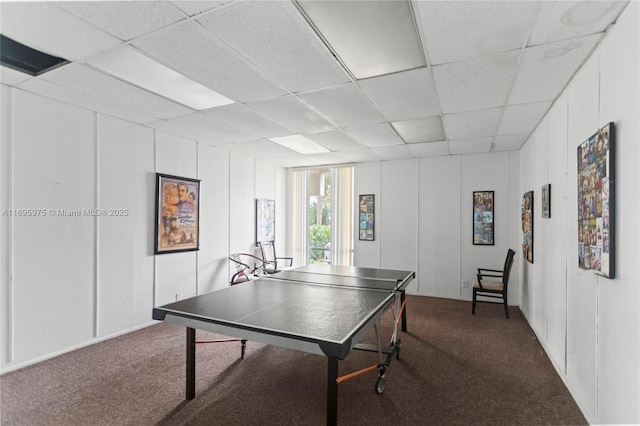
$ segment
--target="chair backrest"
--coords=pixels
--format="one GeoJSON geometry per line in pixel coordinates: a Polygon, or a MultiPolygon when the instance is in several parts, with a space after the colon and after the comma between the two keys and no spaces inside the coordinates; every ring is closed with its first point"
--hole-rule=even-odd
{"type": "Polygon", "coordinates": [[[514,261],[515,250],[509,249],[506,257],[504,266],[503,271],[503,282],[505,290],[506,290],[509,280],[510,274],[514,261]]]}
{"type": "Polygon", "coordinates": [[[232,277],[230,281],[230,285],[238,284],[239,283],[249,281],[250,279],[247,273],[250,268],[250,266],[242,262],[241,254],[237,253],[229,256],[230,260],[235,264],[236,269],[236,273],[232,277]]]}
{"type": "Polygon", "coordinates": [[[276,255],[274,241],[263,241],[258,243],[261,251],[262,258],[265,264],[269,264],[274,265],[276,264],[276,255]]]}

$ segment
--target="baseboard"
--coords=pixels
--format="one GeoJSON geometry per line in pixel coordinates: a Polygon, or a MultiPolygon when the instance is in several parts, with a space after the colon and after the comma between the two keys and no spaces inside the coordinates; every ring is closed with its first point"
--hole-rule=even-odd
{"type": "Polygon", "coordinates": [[[15,364],[11,363],[1,367],[0,369],[0,375],[21,369],[58,356],[89,346],[123,335],[148,327],[159,323],[156,320],[148,323],[105,336],[99,337],[83,343],[55,352],[24,362],[15,364]]]}

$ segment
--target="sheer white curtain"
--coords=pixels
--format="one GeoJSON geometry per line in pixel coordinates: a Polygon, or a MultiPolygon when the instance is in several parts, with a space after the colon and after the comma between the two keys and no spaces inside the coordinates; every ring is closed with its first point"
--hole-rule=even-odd
{"type": "Polygon", "coordinates": [[[353,264],[354,201],[353,194],[353,167],[344,167],[332,169],[332,177],[333,189],[332,196],[332,216],[334,219],[332,223],[332,264],[350,266],[353,264]]]}

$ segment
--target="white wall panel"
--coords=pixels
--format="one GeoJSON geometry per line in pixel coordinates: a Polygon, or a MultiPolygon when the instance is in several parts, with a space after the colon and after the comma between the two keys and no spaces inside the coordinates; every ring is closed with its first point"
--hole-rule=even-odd
{"type": "Polygon", "coordinates": [[[460,268],[460,156],[442,157],[423,158],[419,160],[419,260],[418,268],[419,286],[417,293],[423,295],[452,298],[460,298],[461,287],[460,268]]]}
{"type": "Polygon", "coordinates": [[[82,343],[94,337],[95,306],[96,245],[95,234],[96,221],[94,217],[80,216],[65,216],[61,213],[51,214],[56,208],[71,211],[96,208],[96,140],[95,113],[16,90],[14,94],[13,149],[13,208],[30,208],[47,209],[47,217],[13,217],[13,287],[15,347],[15,361],[19,362],[51,353],[82,343]]]}
{"type": "Polygon", "coordinates": [[[245,253],[253,253],[255,249],[255,169],[254,164],[255,160],[243,157],[231,152],[230,157],[230,231],[229,252],[232,253],[240,252],[245,253]]]}
{"type": "Polygon", "coordinates": [[[375,197],[375,220],[374,227],[375,241],[360,241],[358,235],[358,227],[356,226],[354,230],[354,265],[361,267],[371,267],[375,268],[380,267],[380,220],[378,216],[380,209],[380,192],[381,166],[380,162],[373,162],[369,163],[361,163],[354,165],[354,223],[358,223],[358,195],[373,194],[375,197]]]}
{"type": "Polygon", "coordinates": [[[278,247],[278,256],[283,257],[290,256],[290,249],[287,240],[287,229],[290,225],[290,222],[287,217],[287,192],[286,181],[287,177],[285,169],[276,165],[275,170],[275,199],[277,200],[276,207],[276,239],[278,247]]]}
{"type": "MultiPolygon", "coordinates": [[[[580,270],[577,265],[577,196],[569,196],[567,204],[567,263],[567,379],[574,390],[574,395],[588,418],[596,419],[596,391],[597,387],[596,364],[597,330],[596,276],[591,272],[580,270]]],[[[599,48],[585,64],[568,86],[568,100],[569,104],[568,121],[568,194],[577,194],[577,183],[575,177],[577,172],[576,155],[576,147],[593,134],[598,128],[599,48]]]]}
{"type": "MultiPolygon", "coordinates": [[[[13,348],[12,339],[12,318],[13,314],[11,270],[12,256],[12,244],[11,217],[3,214],[0,218],[0,343],[0,362],[3,366],[11,361],[13,348]]],[[[11,160],[12,156],[12,112],[13,89],[0,84],[0,209],[8,209],[12,208],[12,194],[11,190],[12,174],[11,160]]]]}
{"type": "Polygon", "coordinates": [[[198,177],[201,181],[200,196],[200,249],[197,255],[198,271],[198,294],[204,293],[223,288],[228,285],[229,279],[228,273],[229,221],[229,153],[207,145],[198,144],[198,177]]]}
{"type": "Polygon", "coordinates": [[[98,208],[117,214],[98,217],[98,336],[106,336],[150,322],[153,298],[153,250],[155,191],[154,156],[154,130],[106,116],[98,115],[98,151],[99,155],[98,192],[98,208]],[[127,214],[117,216],[124,208],[127,214]]]}
{"type": "MultiPolygon", "coordinates": [[[[381,174],[380,197],[376,197],[376,219],[381,243],[380,258],[380,267],[384,268],[417,271],[418,235],[418,192],[417,159],[388,161],[381,162],[381,174]]],[[[407,287],[408,293],[415,293],[420,276],[407,287]]]]}
{"type": "MultiPolygon", "coordinates": [[[[197,294],[197,251],[170,253],[155,255],[156,271],[156,297],[155,304],[160,305],[175,301],[178,293],[183,298],[190,297],[197,294]]],[[[198,175],[198,154],[197,143],[183,138],[156,131],[156,170],[160,173],[195,179],[198,175]]]]}
{"type": "Polygon", "coordinates": [[[551,219],[544,219],[547,233],[544,238],[548,239],[549,243],[545,248],[548,252],[548,262],[544,267],[549,270],[546,274],[548,290],[547,304],[548,316],[546,344],[550,357],[560,372],[566,373],[566,365],[565,360],[567,287],[566,283],[567,221],[567,142],[567,97],[565,92],[555,103],[549,111],[549,136],[548,181],[551,185],[551,219]]]}
{"type": "MultiPolygon", "coordinates": [[[[534,305],[533,303],[534,299],[535,270],[533,266],[523,255],[522,249],[523,235],[522,227],[520,226],[518,232],[518,247],[515,249],[521,265],[519,277],[520,279],[520,309],[531,323],[532,320],[534,305]]],[[[529,159],[535,158],[535,144],[531,139],[520,149],[520,158],[526,158],[526,161],[521,161],[520,176],[520,189],[516,203],[521,209],[522,203],[522,197],[526,191],[533,190],[535,179],[535,163],[529,159]]],[[[535,245],[534,247],[534,262],[535,260],[535,245]]],[[[518,215],[521,217],[521,210],[518,215]]]]}
{"type": "Polygon", "coordinates": [[[640,301],[640,265],[637,246],[640,235],[639,213],[640,209],[640,136],[639,121],[640,67],[639,63],[640,41],[640,4],[633,1],[602,44],[600,51],[600,107],[599,126],[615,121],[617,156],[616,246],[617,250],[616,280],[598,278],[598,356],[598,412],[597,423],[605,424],[640,423],[640,301]]]}

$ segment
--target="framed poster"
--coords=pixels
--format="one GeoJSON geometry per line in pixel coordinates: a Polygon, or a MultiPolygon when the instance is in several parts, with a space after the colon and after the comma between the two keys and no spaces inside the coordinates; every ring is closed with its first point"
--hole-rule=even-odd
{"type": "Polygon", "coordinates": [[[374,241],[374,228],[375,220],[374,222],[375,209],[374,194],[368,194],[366,195],[359,195],[359,240],[370,241],[374,241]]]}
{"type": "Polygon", "coordinates": [[[547,184],[542,186],[542,218],[551,218],[551,184],[547,184]]]}
{"type": "Polygon", "coordinates": [[[256,199],[256,225],[255,232],[256,238],[255,242],[257,247],[259,242],[271,241],[275,241],[275,200],[261,199],[256,199]]]}
{"type": "Polygon", "coordinates": [[[156,173],[156,198],[155,221],[155,233],[154,254],[199,250],[199,208],[200,180],[156,173]]]}
{"type": "Polygon", "coordinates": [[[531,263],[533,263],[534,236],[533,232],[534,218],[533,214],[534,210],[534,206],[533,191],[528,191],[523,196],[521,214],[521,221],[523,233],[523,238],[522,249],[524,258],[531,263]]]}
{"type": "Polygon", "coordinates": [[[473,245],[494,245],[494,191],[473,191],[473,245]]]}
{"type": "Polygon", "coordinates": [[[614,250],[615,222],[615,142],[614,123],[609,123],[577,147],[578,237],[578,266],[583,269],[592,271],[607,278],[614,278],[615,274],[614,250]]]}

